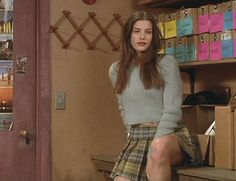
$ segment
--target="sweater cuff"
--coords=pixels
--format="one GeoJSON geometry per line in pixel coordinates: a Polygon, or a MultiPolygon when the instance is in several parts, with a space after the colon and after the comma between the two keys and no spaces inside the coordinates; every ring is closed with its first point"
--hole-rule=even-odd
{"type": "Polygon", "coordinates": [[[175,132],[175,129],[173,128],[159,127],[157,130],[156,134],[155,134],[154,138],[158,138],[163,136],[171,134],[175,132]]]}

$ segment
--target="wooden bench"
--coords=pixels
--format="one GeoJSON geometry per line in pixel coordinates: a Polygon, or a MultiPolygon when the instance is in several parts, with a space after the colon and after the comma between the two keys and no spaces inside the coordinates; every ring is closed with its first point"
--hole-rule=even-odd
{"type": "MultiPolygon", "coordinates": [[[[115,155],[95,155],[97,156],[92,156],[92,159],[98,171],[102,173],[105,176],[106,180],[107,181],[112,181],[112,180],[109,176],[115,163],[117,156],[115,155]]],[[[214,142],[213,141],[212,137],[204,135],[198,135],[193,135],[193,138],[197,144],[198,143],[201,150],[202,158],[202,159],[206,161],[207,164],[213,164],[211,163],[214,162],[213,156],[214,158],[213,152],[213,148],[212,148],[209,146],[213,144],[209,144],[214,142]]],[[[190,181],[188,173],[190,172],[188,169],[176,168],[177,167],[173,168],[172,177],[172,181],[184,181],[190,181]],[[180,180],[180,178],[184,178],[182,180],[180,180]],[[187,180],[185,178],[189,178],[187,180]]],[[[203,173],[205,173],[204,171],[210,172],[210,170],[205,168],[208,168],[206,167],[202,167],[204,168],[199,168],[203,170],[203,173]]],[[[189,169],[191,170],[195,173],[199,169],[198,167],[196,171],[194,168],[189,169]]],[[[195,181],[203,181],[201,180],[192,180],[195,181]]],[[[206,181],[210,181],[209,178],[208,180],[204,180],[206,181]]]]}
{"type": "Polygon", "coordinates": [[[177,173],[179,181],[236,181],[236,171],[229,170],[225,169],[219,169],[212,167],[200,167],[198,168],[182,168],[177,170],[177,173]]]}
{"type": "MultiPolygon", "coordinates": [[[[229,170],[223,169],[219,169],[212,167],[206,167],[184,168],[180,167],[182,168],[174,168],[173,171],[173,177],[172,181],[236,181],[236,171],[229,170]]],[[[112,181],[112,179],[108,177],[113,167],[117,157],[116,156],[106,155],[100,155],[98,156],[92,156],[92,159],[95,164],[97,171],[101,172],[104,176],[106,180],[107,181],[112,181]]]]}

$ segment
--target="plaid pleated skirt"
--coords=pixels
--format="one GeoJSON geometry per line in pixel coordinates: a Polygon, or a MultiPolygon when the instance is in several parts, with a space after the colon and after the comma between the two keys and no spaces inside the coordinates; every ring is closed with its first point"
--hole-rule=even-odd
{"type": "MultiPolygon", "coordinates": [[[[147,181],[146,169],[148,149],[155,135],[158,126],[135,126],[134,124],[131,128],[124,147],[120,153],[112,171],[110,177],[114,179],[117,176],[122,176],[127,178],[133,181],[147,181]]],[[[180,146],[182,150],[186,153],[186,157],[184,161],[183,165],[190,166],[196,166],[202,163],[199,147],[194,142],[190,135],[190,134],[187,128],[182,128],[173,133],[180,139],[180,146]]]]}

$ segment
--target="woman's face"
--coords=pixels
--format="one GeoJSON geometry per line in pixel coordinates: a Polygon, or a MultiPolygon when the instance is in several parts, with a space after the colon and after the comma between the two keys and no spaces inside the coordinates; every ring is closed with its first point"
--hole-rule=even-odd
{"type": "Polygon", "coordinates": [[[136,21],[133,27],[133,30],[131,36],[131,44],[132,46],[137,52],[139,54],[147,50],[149,47],[151,43],[152,39],[153,32],[152,31],[152,25],[150,21],[146,20],[140,20],[136,21]]]}

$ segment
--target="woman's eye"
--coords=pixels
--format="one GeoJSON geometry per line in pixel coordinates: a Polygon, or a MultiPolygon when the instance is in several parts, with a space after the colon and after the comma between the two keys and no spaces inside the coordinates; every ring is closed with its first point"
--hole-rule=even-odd
{"type": "Polygon", "coordinates": [[[133,33],[139,33],[141,31],[139,30],[133,30],[133,33]]]}
{"type": "Polygon", "coordinates": [[[150,35],[151,33],[152,35],[152,31],[146,31],[146,34],[150,35]]]}

